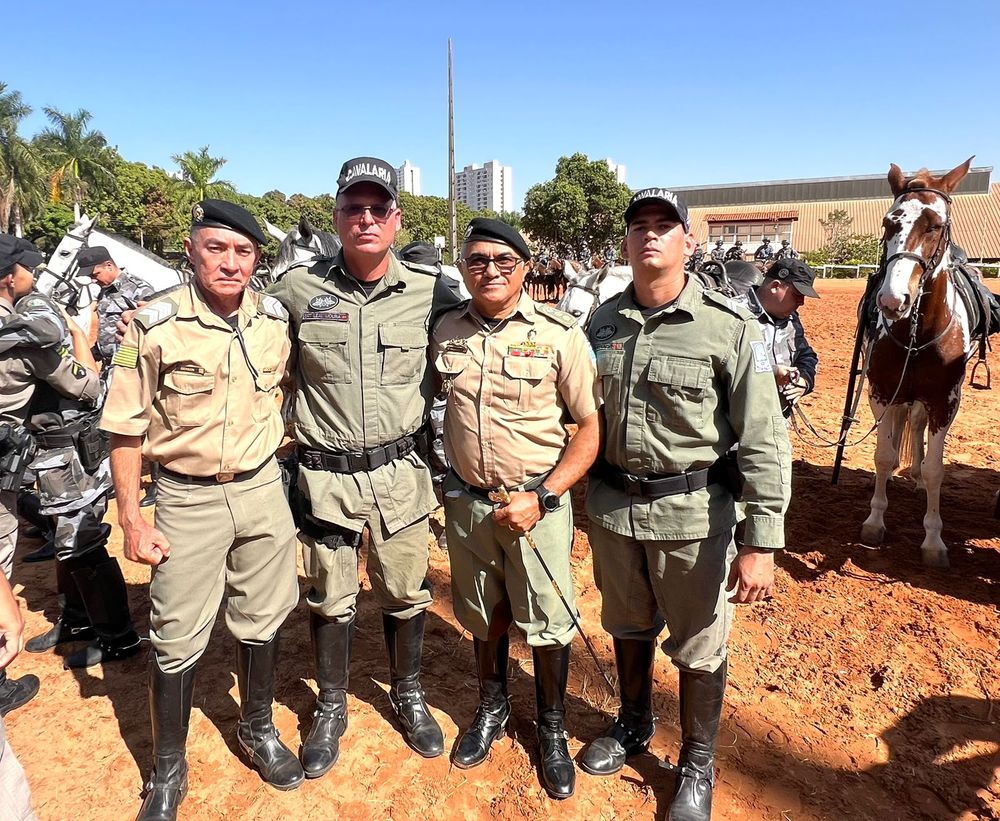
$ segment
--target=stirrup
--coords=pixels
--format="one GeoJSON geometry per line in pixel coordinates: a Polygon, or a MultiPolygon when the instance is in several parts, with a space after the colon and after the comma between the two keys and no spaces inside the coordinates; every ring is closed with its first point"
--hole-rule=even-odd
{"type": "Polygon", "coordinates": [[[969,385],[978,389],[985,390],[991,390],[991,371],[990,366],[986,358],[980,358],[974,365],[971,372],[969,385]],[[984,385],[978,385],[975,383],[977,371],[980,366],[984,366],[986,373],[986,380],[984,385]]]}

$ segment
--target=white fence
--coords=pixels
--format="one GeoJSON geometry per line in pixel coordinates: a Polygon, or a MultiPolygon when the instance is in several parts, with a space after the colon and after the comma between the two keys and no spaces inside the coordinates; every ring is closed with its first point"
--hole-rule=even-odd
{"type": "MultiPolygon", "coordinates": [[[[858,278],[867,277],[878,268],[874,265],[823,265],[814,267],[819,278],[858,278]]],[[[982,272],[984,278],[993,278],[1000,277],[1000,263],[984,263],[972,262],[971,264],[982,272]]]]}

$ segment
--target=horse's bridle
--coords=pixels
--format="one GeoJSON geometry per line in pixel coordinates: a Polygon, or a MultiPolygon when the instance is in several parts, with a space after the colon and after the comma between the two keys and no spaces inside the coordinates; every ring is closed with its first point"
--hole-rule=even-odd
{"type": "Polygon", "coordinates": [[[586,327],[597,308],[600,304],[599,288],[610,272],[611,266],[606,264],[598,271],[598,275],[592,285],[585,285],[577,283],[570,283],[567,289],[567,293],[574,288],[579,289],[589,294],[593,297],[593,302],[590,309],[587,313],[586,317],[578,317],[581,327],[586,327]]]}

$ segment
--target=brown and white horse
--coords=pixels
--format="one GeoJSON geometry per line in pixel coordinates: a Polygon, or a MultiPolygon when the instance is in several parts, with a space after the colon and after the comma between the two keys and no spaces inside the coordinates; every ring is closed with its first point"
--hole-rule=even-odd
{"type": "Polygon", "coordinates": [[[862,543],[880,545],[885,535],[884,513],[887,507],[886,483],[899,465],[903,436],[909,422],[911,465],[910,476],[926,490],[925,537],[920,547],[925,565],[948,567],[947,548],[941,537],[940,495],[946,434],[958,412],[965,369],[972,348],[969,315],[951,277],[951,195],[969,170],[972,158],[939,178],[922,169],[910,179],[893,163],[887,178],[895,199],[884,219],[884,247],[883,278],[877,294],[878,319],[875,337],[868,354],[869,402],[878,426],[876,453],[876,483],[869,516],[861,528],[862,543]]]}

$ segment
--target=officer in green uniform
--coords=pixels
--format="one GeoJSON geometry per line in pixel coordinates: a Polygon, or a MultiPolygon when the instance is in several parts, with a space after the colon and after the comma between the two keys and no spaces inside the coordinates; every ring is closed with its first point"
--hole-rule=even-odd
{"type": "Polygon", "coordinates": [[[662,647],[680,671],[681,750],[676,789],[668,818],[677,821],[710,818],[714,753],[726,679],[726,646],[734,604],[756,602],[769,596],[773,585],[773,551],[784,546],[783,521],[790,488],[790,448],[766,351],[755,317],[685,274],[684,263],[696,247],[684,203],[671,191],[655,188],[635,193],[625,213],[627,232],[623,247],[635,274],[633,285],[598,308],[588,328],[603,389],[607,441],[589,486],[587,501],[596,580],[602,594],[602,623],[614,639],[622,706],[611,728],[587,748],[581,763],[585,771],[602,776],[620,771],[627,756],[642,751],[654,733],[651,698],[655,640],[665,625],[669,634],[662,647]],[[735,489],[739,483],[724,456],[739,441],[736,459],[747,515],[746,543],[737,553],[733,539],[735,489]]]}
{"type": "Polygon", "coordinates": [[[338,182],[336,224],[343,247],[336,257],[313,259],[292,267],[269,291],[288,309],[293,330],[296,392],[292,422],[298,447],[297,520],[309,586],[307,595],[319,693],[313,726],[299,753],[307,777],[320,777],[335,765],[347,719],[346,693],[359,583],[357,550],[364,530],[369,531],[368,575],[381,608],[390,665],[390,702],[408,744],[428,758],[444,752],[443,734],[427,707],[419,680],[426,609],[433,599],[426,579],[430,512],[436,507],[430,473],[422,457],[432,388],[427,359],[429,330],[435,313],[458,303],[433,267],[399,260],[390,250],[401,222],[395,169],[383,160],[361,156],[343,164],[338,182]]]}
{"type": "Polygon", "coordinates": [[[471,221],[464,242],[461,267],[472,301],[445,314],[434,328],[432,353],[447,399],[444,427],[445,449],[453,471],[443,485],[455,615],[473,637],[481,702],[471,725],[455,749],[454,764],[465,769],[484,762],[493,741],[503,733],[512,709],[507,695],[508,631],[512,621],[524,631],[533,654],[542,781],[550,796],[561,799],[574,793],[575,770],[566,745],[564,704],[571,644],[576,629],[566,607],[574,608],[570,555],[574,537],[569,491],[597,457],[600,433],[595,369],[590,348],[574,316],[534,302],[522,289],[530,252],[522,236],[500,220],[478,218],[471,221]],[[509,492],[511,501],[497,506],[489,494],[500,486],[509,492]],[[544,571],[543,560],[566,598],[563,604],[544,571]],[[579,430],[570,441],[563,420],[574,419],[579,430]],[[539,554],[524,535],[529,532],[539,554]]]}

